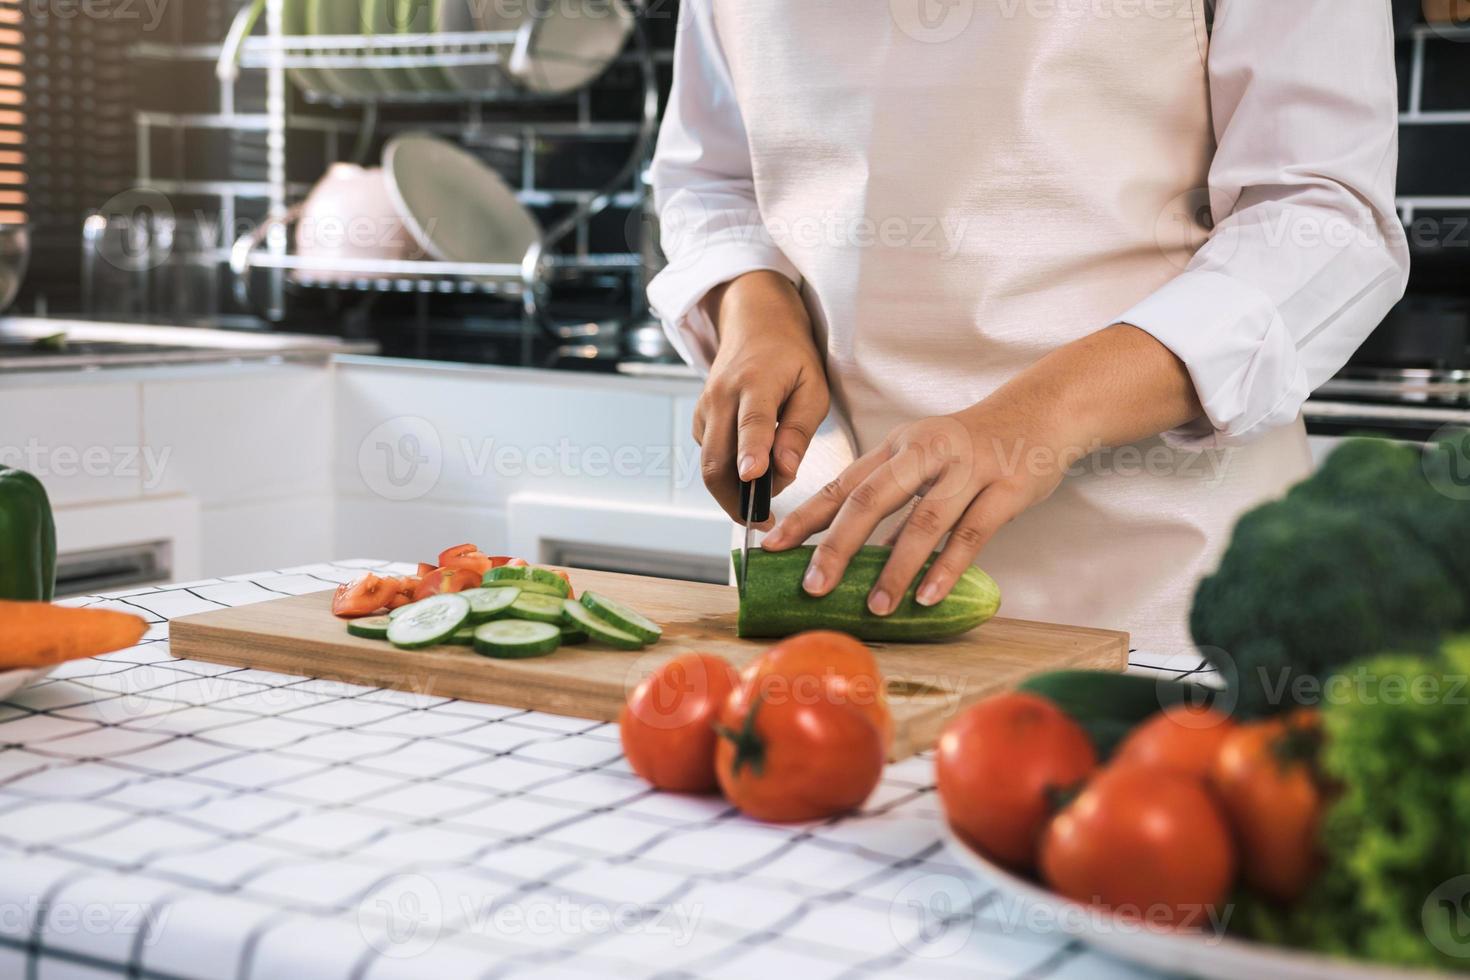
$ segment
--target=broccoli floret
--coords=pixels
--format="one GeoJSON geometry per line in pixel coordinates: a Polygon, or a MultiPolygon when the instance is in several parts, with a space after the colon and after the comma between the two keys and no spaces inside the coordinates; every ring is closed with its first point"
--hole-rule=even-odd
{"type": "Polygon", "coordinates": [[[1326,740],[1320,762],[1325,779],[1339,790],[1323,821],[1324,871],[1307,896],[1287,909],[1246,897],[1235,926],[1259,939],[1406,966],[1470,969],[1467,942],[1459,919],[1469,886],[1458,878],[1470,872],[1470,782],[1464,777],[1464,747],[1470,743],[1470,716],[1465,679],[1470,672],[1470,637],[1447,642],[1442,661],[1404,654],[1384,654],[1350,667],[1333,679],[1321,713],[1326,740]]]}
{"type": "Polygon", "coordinates": [[[1430,651],[1445,632],[1465,621],[1466,600],[1433,554],[1393,524],[1363,511],[1326,505],[1298,496],[1260,506],[1241,518],[1217,571],[1200,582],[1191,609],[1190,626],[1195,642],[1238,697],[1237,711],[1246,716],[1268,714],[1314,701],[1319,689],[1313,685],[1347,662],[1389,648],[1430,651]]]}
{"type": "Polygon", "coordinates": [[[1293,488],[1287,499],[1306,499],[1324,505],[1381,517],[1431,550],[1463,590],[1470,590],[1470,481],[1470,472],[1462,474],[1459,469],[1470,465],[1450,444],[1441,444],[1426,454],[1416,447],[1377,438],[1356,438],[1344,441],[1311,478],[1293,488]]]}

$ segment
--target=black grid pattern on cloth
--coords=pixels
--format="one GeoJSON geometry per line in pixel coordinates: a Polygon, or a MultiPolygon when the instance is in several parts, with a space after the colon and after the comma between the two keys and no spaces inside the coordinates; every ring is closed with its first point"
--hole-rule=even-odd
{"type": "MultiPolygon", "coordinates": [[[[406,570],[384,562],[357,560],[67,600],[69,604],[124,608],[152,623],[142,645],[106,657],[69,664],[0,705],[0,939],[0,977],[123,976],[146,978],[400,977],[615,976],[1096,976],[1123,970],[1060,934],[1029,931],[1006,918],[1003,897],[950,860],[942,843],[928,757],[895,764],[862,813],[816,824],[777,828],[746,821],[721,801],[654,794],[625,767],[614,726],[534,712],[176,659],[167,650],[169,617],[325,588],[372,569],[406,570]]],[[[1209,674],[1197,654],[1161,658],[1134,652],[1132,669],[1178,676],[1209,674]]]]}

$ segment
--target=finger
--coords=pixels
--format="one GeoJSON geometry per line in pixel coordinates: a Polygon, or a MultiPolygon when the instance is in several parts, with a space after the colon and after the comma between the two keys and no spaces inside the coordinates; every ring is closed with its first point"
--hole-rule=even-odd
{"type": "Polygon", "coordinates": [[[732,403],[714,405],[706,412],[707,422],[701,442],[701,471],[704,483],[711,495],[723,510],[736,520],[744,520],[739,513],[739,483],[735,468],[735,409],[732,403]]]}
{"type": "Polygon", "coordinates": [[[692,436],[696,444],[702,446],[703,442],[706,425],[706,415],[703,398],[696,405],[692,421],[692,436]]]}
{"type": "Polygon", "coordinates": [[[950,534],[948,542],[925,576],[916,594],[916,601],[923,606],[933,606],[947,597],[961,575],[967,570],[998,529],[1025,510],[1026,504],[1023,494],[1005,484],[995,483],[984,490],[967,509],[950,534]]]}
{"type": "Polygon", "coordinates": [[[899,456],[885,462],[849,494],[832,520],[827,534],[814,553],[803,581],[804,588],[810,595],[821,596],[829,592],[840,582],[850,560],[869,539],[881,521],[914,500],[913,485],[899,477],[899,456]]]}
{"type": "Polygon", "coordinates": [[[835,479],[777,523],[776,527],[762,542],[763,549],[777,551],[799,545],[816,532],[828,526],[849,494],[883,463],[887,456],[886,446],[861,457],[847,468],[835,479]]]}
{"type": "Polygon", "coordinates": [[[782,409],[774,443],[776,468],[774,492],[778,494],[793,482],[803,459],[817,430],[824,420],[830,407],[830,400],[823,386],[804,381],[794,389],[782,409]]]}
{"type": "Polygon", "coordinates": [[[769,391],[747,390],[740,395],[737,419],[737,443],[736,454],[738,479],[749,482],[763,475],[769,467],[776,427],[776,413],[779,406],[777,398],[769,391]]]}
{"type": "Polygon", "coordinates": [[[925,563],[932,557],[942,538],[963,516],[974,494],[960,487],[958,477],[954,478],[955,487],[946,486],[950,479],[947,474],[932,490],[920,499],[896,535],[889,558],[868,598],[868,607],[875,615],[886,616],[896,609],[901,599],[915,582],[925,563]]]}

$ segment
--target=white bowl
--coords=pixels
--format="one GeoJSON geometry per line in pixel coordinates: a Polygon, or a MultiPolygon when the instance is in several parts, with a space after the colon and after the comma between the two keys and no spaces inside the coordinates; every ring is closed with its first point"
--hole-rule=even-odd
{"type": "Polygon", "coordinates": [[[519,44],[508,66],[509,73],[527,90],[542,95],[564,94],[582,88],[600,75],[622,50],[633,28],[634,16],[622,0],[500,0],[487,6],[485,30],[517,30],[539,13],[545,15],[529,47],[523,50],[519,44]]]}
{"type": "MultiPolygon", "coordinates": [[[[346,163],[333,164],[305,200],[296,225],[297,256],[315,261],[329,267],[334,260],[408,260],[421,257],[421,251],[400,216],[381,169],[369,169],[346,163]]],[[[342,276],[349,279],[353,273],[343,270],[342,276]]]]}
{"type": "Polygon", "coordinates": [[[1003,916],[1022,923],[1043,923],[1127,962],[1173,975],[1184,975],[1214,980],[1238,980],[1242,978],[1288,980],[1424,980],[1444,974],[1400,969],[1364,961],[1354,961],[1208,934],[1173,931],[1120,921],[1101,912],[1062,897],[991,862],[963,842],[946,823],[944,834],[950,854],[1000,893],[1003,916]]]}
{"type": "Polygon", "coordinates": [[[0,672],[0,701],[5,701],[20,691],[48,675],[52,668],[48,667],[30,669],[17,669],[0,672]]]}

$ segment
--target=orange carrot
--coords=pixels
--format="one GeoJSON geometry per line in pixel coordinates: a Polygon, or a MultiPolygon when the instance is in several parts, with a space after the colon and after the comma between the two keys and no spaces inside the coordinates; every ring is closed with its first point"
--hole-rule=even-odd
{"type": "Polygon", "coordinates": [[[120,650],[137,644],[148,627],[146,621],[137,616],[116,611],[58,606],[42,602],[0,601],[0,669],[43,667],[120,650]]]}

